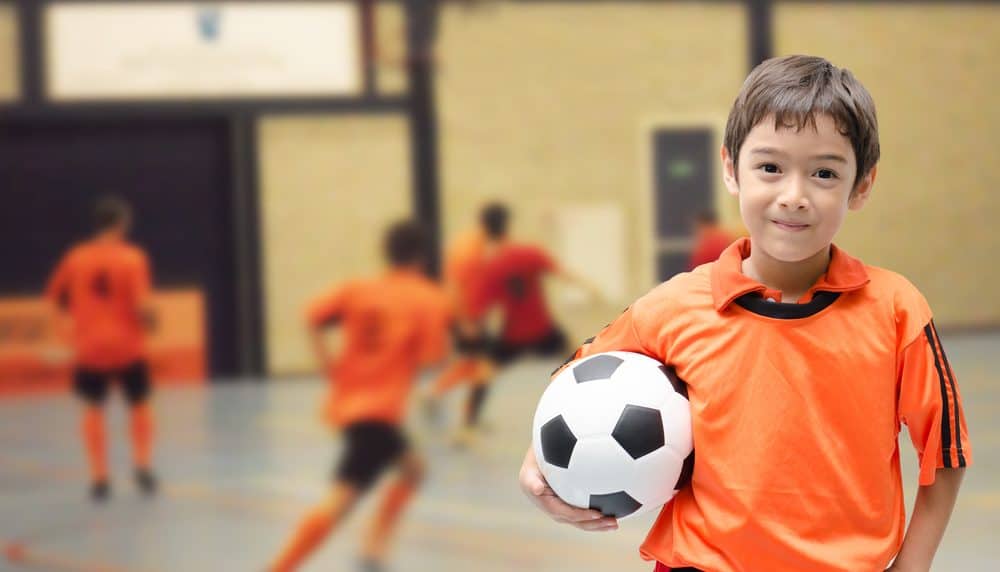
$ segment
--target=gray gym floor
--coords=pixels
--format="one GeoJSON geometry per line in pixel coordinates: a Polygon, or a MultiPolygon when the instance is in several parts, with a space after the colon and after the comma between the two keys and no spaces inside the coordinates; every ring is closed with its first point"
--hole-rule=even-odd
{"type": "MultiPolygon", "coordinates": [[[[0,400],[0,544],[22,548],[26,563],[17,565],[0,558],[0,569],[104,572],[137,571],[260,571],[286,538],[305,508],[321,497],[340,444],[319,421],[317,411],[326,387],[316,379],[269,383],[221,383],[202,388],[162,388],[155,397],[158,426],[156,457],[162,488],[157,499],[139,498],[131,482],[126,416],[119,400],[109,408],[108,426],[114,479],[112,500],[104,506],[93,506],[86,497],[87,473],[77,434],[77,405],[67,394],[0,400]]],[[[652,568],[638,557],[637,548],[654,516],[624,522],[617,533],[588,534],[554,523],[533,508],[517,489],[517,470],[528,442],[534,405],[554,364],[547,362],[524,362],[503,373],[487,407],[488,434],[472,448],[459,451],[450,446],[447,432],[426,427],[418,415],[411,415],[411,434],[428,458],[429,478],[401,525],[390,568],[399,571],[647,571],[652,568]]],[[[993,358],[1000,347],[1000,333],[944,336],[945,348],[959,377],[975,453],[975,466],[969,470],[952,522],[934,565],[936,571],[994,571],[1000,567],[1000,392],[993,358]]],[[[354,570],[360,530],[374,508],[366,501],[309,562],[304,570],[354,570]]],[[[905,434],[901,435],[908,506],[912,504],[916,472],[913,451],[905,434]]],[[[458,410],[460,391],[449,398],[449,411],[458,410]]]]}

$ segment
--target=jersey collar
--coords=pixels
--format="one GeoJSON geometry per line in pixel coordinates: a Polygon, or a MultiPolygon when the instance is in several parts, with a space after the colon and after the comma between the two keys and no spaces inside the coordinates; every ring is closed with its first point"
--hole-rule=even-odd
{"type": "MultiPolygon", "coordinates": [[[[750,255],[751,249],[750,239],[744,237],[731,244],[720,256],[717,262],[712,266],[711,277],[712,294],[715,309],[720,312],[727,308],[736,299],[753,292],[764,292],[767,288],[741,272],[742,261],[750,255]]],[[[831,244],[831,259],[826,273],[822,275],[807,293],[807,298],[820,291],[841,293],[860,289],[870,282],[864,263],[831,244]]]]}

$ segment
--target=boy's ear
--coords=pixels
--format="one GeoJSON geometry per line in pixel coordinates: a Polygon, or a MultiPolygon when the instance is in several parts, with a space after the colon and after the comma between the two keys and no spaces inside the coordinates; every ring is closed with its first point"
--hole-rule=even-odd
{"type": "Polygon", "coordinates": [[[877,164],[865,175],[853,191],[849,199],[849,210],[860,210],[866,204],[871,194],[877,173],[877,164]]]}
{"type": "Polygon", "coordinates": [[[739,185],[735,169],[736,169],[733,159],[730,155],[725,145],[721,145],[720,153],[723,170],[723,174],[724,182],[729,193],[734,196],[738,195],[739,189],[739,185]]]}

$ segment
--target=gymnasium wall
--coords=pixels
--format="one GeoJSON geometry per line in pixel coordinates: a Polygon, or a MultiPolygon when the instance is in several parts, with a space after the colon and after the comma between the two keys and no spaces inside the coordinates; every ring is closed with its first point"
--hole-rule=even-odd
{"type": "MultiPolygon", "coordinates": [[[[604,304],[575,303],[560,287],[551,293],[554,309],[575,344],[591,335],[653,284],[653,267],[648,133],[653,124],[705,124],[724,129],[725,115],[743,79],[748,63],[745,11],[741,3],[565,2],[515,3],[495,2],[476,9],[445,3],[440,26],[437,81],[442,173],[441,202],[445,236],[450,237],[474,223],[476,211],[488,199],[503,199],[514,208],[513,234],[540,243],[565,259],[565,217],[575,209],[618,210],[624,223],[618,236],[597,225],[581,237],[592,251],[589,263],[609,267],[604,257],[624,257],[622,295],[604,304]]],[[[728,224],[738,220],[737,208],[727,199],[719,178],[717,202],[728,224]]]]}
{"type": "MultiPolygon", "coordinates": [[[[575,214],[601,212],[624,224],[583,233],[593,267],[611,258],[623,261],[613,274],[623,285],[606,303],[588,304],[563,287],[552,288],[553,308],[575,342],[589,336],[654,283],[649,133],[654,127],[709,126],[721,134],[730,105],[747,72],[747,15],[742,2],[494,2],[472,5],[444,2],[435,57],[443,234],[446,241],[474,223],[477,210],[487,200],[502,199],[515,208],[514,235],[540,243],[574,265],[567,229],[575,214]]],[[[865,210],[850,215],[838,243],[865,260],[903,273],[925,291],[941,327],[1000,325],[1000,301],[990,286],[1000,281],[1000,266],[984,263],[1000,247],[992,218],[1000,211],[1000,174],[989,168],[992,137],[1000,128],[1000,112],[991,103],[1000,87],[993,58],[1000,50],[1000,5],[951,3],[774,3],[774,53],[815,53],[853,70],[875,95],[881,122],[883,157],[874,197],[865,210]]],[[[381,267],[380,236],[388,222],[411,213],[412,195],[408,125],[404,114],[362,115],[265,115],[258,124],[262,256],[268,372],[282,374],[312,369],[302,322],[304,304],[330,284],[381,267]]],[[[399,2],[378,3],[376,89],[385,96],[405,93],[404,20],[399,2]]],[[[11,4],[0,1],[0,102],[19,95],[17,17],[11,4]]],[[[738,208],[717,177],[714,192],[724,225],[740,227],[738,208]]]]}
{"type": "Polygon", "coordinates": [[[1000,209],[1000,173],[993,166],[1000,115],[995,99],[1000,87],[996,58],[1000,50],[1000,5],[944,3],[861,5],[854,3],[778,3],[775,12],[775,50],[777,54],[808,53],[823,55],[836,64],[851,69],[873,94],[879,113],[882,159],[872,199],[861,212],[851,213],[837,242],[870,264],[888,267],[906,276],[918,286],[933,305],[939,326],[1000,325],[1000,299],[995,292],[1000,278],[1000,265],[991,262],[1000,248],[996,219],[1000,209]]]}
{"type": "MultiPolygon", "coordinates": [[[[261,237],[268,373],[293,374],[315,370],[303,320],[304,310],[310,300],[331,286],[346,279],[378,272],[382,267],[381,237],[388,224],[413,213],[408,124],[404,113],[381,115],[348,115],[268,116],[259,121],[259,145],[261,237]]],[[[400,3],[383,3],[376,5],[376,90],[382,95],[402,95],[406,88],[404,15],[400,3]]]]}
{"type": "Polygon", "coordinates": [[[0,3],[0,101],[10,101],[18,98],[20,90],[19,81],[19,75],[18,22],[12,4],[0,3]]]}
{"type": "Polygon", "coordinates": [[[411,213],[409,156],[406,119],[400,115],[381,116],[304,116],[265,117],[258,123],[263,284],[266,294],[265,315],[269,373],[296,373],[310,370],[313,366],[304,326],[304,310],[309,301],[334,283],[378,271],[382,267],[381,236],[388,224],[411,213]]]}

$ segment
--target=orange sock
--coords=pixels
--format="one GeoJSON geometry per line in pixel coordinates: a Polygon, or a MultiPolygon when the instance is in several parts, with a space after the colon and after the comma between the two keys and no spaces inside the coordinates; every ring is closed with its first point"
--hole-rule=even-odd
{"type": "Polygon", "coordinates": [[[152,445],[154,429],[154,422],[151,407],[147,402],[131,407],[131,415],[130,428],[133,452],[133,458],[135,466],[142,469],[149,469],[151,464],[152,445]]]}
{"type": "Polygon", "coordinates": [[[364,557],[379,561],[383,559],[387,543],[392,533],[400,519],[400,515],[418,487],[410,481],[403,480],[393,484],[386,492],[375,517],[367,533],[364,545],[364,557]]]}
{"type": "Polygon", "coordinates": [[[319,545],[329,532],[334,522],[334,517],[330,513],[329,509],[325,506],[314,509],[301,521],[292,537],[270,569],[270,572],[290,572],[296,569],[307,556],[319,545]]]}
{"type": "Polygon", "coordinates": [[[108,480],[106,440],[103,410],[97,406],[88,406],[84,411],[81,428],[81,433],[90,466],[92,480],[95,482],[108,480]]]}
{"type": "Polygon", "coordinates": [[[439,397],[464,380],[472,377],[478,368],[475,360],[461,359],[455,362],[440,375],[434,383],[432,393],[433,397],[439,397]]]}

